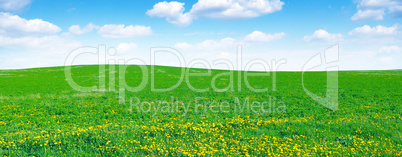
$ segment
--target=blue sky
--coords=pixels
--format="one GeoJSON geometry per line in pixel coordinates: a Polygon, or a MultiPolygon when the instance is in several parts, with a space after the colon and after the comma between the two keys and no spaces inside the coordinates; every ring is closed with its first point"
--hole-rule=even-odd
{"type": "MultiPolygon", "coordinates": [[[[316,54],[335,44],[339,44],[339,70],[402,69],[402,35],[401,31],[402,3],[398,0],[343,0],[339,1],[329,0],[307,0],[303,1],[295,0],[210,0],[188,1],[153,1],[123,0],[119,1],[105,0],[82,1],[72,0],[0,0],[0,69],[21,68],[64,65],[66,58],[71,51],[84,46],[97,47],[101,44],[116,48],[117,52],[112,58],[117,59],[138,58],[150,65],[150,48],[160,46],[173,48],[179,51],[188,62],[197,58],[204,59],[211,63],[215,60],[224,59],[231,61],[236,61],[236,45],[243,45],[243,59],[245,63],[254,59],[262,59],[268,63],[274,60],[284,59],[288,62],[277,70],[301,70],[304,64],[316,54]]],[[[158,64],[177,66],[177,60],[167,54],[158,55],[158,64]]],[[[97,57],[88,55],[79,57],[74,64],[97,64],[97,57]]]]}

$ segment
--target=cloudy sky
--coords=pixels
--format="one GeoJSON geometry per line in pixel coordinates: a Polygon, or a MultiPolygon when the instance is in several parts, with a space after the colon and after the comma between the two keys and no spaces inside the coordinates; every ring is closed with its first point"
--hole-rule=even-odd
{"type": "MultiPolygon", "coordinates": [[[[105,44],[107,53],[106,59],[112,60],[137,58],[137,64],[152,64],[151,59],[150,49],[154,47],[169,47],[178,51],[185,60],[184,64],[179,65],[179,59],[171,54],[161,52],[155,54],[154,63],[161,65],[184,66],[191,66],[196,59],[205,61],[212,68],[232,69],[230,66],[219,64],[225,60],[233,63],[234,69],[247,69],[247,63],[257,59],[272,65],[272,61],[287,60],[277,70],[293,70],[300,71],[309,59],[322,52],[329,47],[339,43],[339,57],[336,63],[340,70],[357,70],[402,69],[402,1],[396,0],[243,0],[154,1],[126,0],[115,1],[107,0],[0,0],[0,69],[24,68],[65,65],[66,60],[71,52],[82,47],[98,47],[105,44]],[[237,65],[238,46],[242,47],[242,65],[237,65]]],[[[76,57],[73,64],[98,64],[98,56],[87,53],[76,57]]]]}

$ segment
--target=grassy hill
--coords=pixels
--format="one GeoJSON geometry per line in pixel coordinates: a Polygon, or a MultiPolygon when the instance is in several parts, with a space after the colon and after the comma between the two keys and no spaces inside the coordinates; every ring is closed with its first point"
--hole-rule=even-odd
{"type": "MultiPolygon", "coordinates": [[[[194,74],[200,74],[205,76],[192,76],[184,80],[175,89],[162,92],[152,91],[152,84],[156,89],[174,86],[180,79],[182,68],[158,66],[133,66],[125,67],[124,73],[119,72],[121,67],[107,64],[105,73],[100,73],[98,65],[71,66],[71,76],[76,84],[86,87],[98,87],[88,92],[75,91],[66,80],[65,67],[55,67],[0,71],[0,154],[8,156],[66,156],[87,155],[120,156],[128,155],[171,156],[245,155],[271,156],[298,155],[335,155],[340,156],[349,155],[402,156],[402,70],[376,71],[339,71],[339,109],[335,111],[329,110],[316,102],[306,94],[302,87],[302,72],[285,72],[269,73],[271,76],[248,76],[248,86],[244,80],[244,72],[234,71],[232,77],[225,70],[185,69],[194,74]],[[140,68],[146,69],[145,73],[148,77],[144,82],[143,89],[135,92],[122,88],[124,83],[133,87],[140,85],[144,75],[140,68]],[[261,89],[267,87],[269,91],[259,92],[252,91],[249,87],[261,89]],[[105,86],[99,86],[99,81],[105,79],[105,86]],[[192,88],[205,89],[202,93],[192,88]]],[[[305,88],[319,96],[326,96],[326,72],[309,72],[304,75],[305,88]]],[[[261,72],[249,72],[253,74],[261,74],[261,72]]]]}

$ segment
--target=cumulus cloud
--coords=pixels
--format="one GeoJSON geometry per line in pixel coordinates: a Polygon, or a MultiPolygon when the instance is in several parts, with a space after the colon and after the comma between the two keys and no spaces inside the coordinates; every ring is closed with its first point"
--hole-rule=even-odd
{"type": "Polygon", "coordinates": [[[164,2],[160,2],[154,5],[152,9],[147,11],[146,14],[152,17],[165,17],[167,22],[180,26],[185,26],[189,25],[192,21],[193,19],[190,15],[189,13],[183,13],[185,8],[184,7],[184,3],[176,2],[177,1],[169,2],[169,3],[165,1],[164,2]]]}
{"type": "Polygon", "coordinates": [[[175,24],[179,26],[186,26],[190,24],[194,19],[199,19],[206,18],[210,19],[227,20],[232,20],[252,18],[261,16],[275,12],[281,10],[284,3],[279,0],[200,0],[193,5],[189,12],[184,13],[184,3],[174,1],[169,3],[165,1],[155,4],[152,9],[146,12],[148,16],[155,17],[165,17],[168,22],[175,24]]]}
{"type": "Polygon", "coordinates": [[[218,40],[205,40],[201,42],[195,44],[191,44],[186,42],[180,42],[175,44],[174,47],[181,50],[217,50],[221,51],[222,50],[226,50],[229,48],[233,48],[237,46],[239,44],[246,42],[268,42],[282,39],[286,34],[283,32],[271,34],[266,33],[259,31],[253,31],[253,32],[245,36],[238,39],[231,38],[229,37],[218,40]]]}
{"type": "Polygon", "coordinates": [[[390,53],[401,52],[402,50],[402,48],[398,46],[385,46],[379,49],[380,54],[381,53],[390,53]]]}
{"type": "Polygon", "coordinates": [[[396,25],[389,27],[384,26],[380,25],[373,27],[368,26],[370,25],[363,25],[365,26],[355,28],[355,29],[349,32],[349,35],[393,35],[397,34],[399,27],[396,25]]]}
{"type": "Polygon", "coordinates": [[[200,43],[196,44],[196,47],[200,49],[226,49],[235,45],[236,44],[236,40],[232,38],[224,38],[220,40],[206,40],[200,43]]]}
{"type": "Polygon", "coordinates": [[[253,31],[252,33],[247,35],[245,38],[246,41],[257,42],[268,42],[276,40],[279,40],[283,38],[286,34],[284,32],[272,34],[265,33],[258,31],[253,31]]]}
{"type": "Polygon", "coordinates": [[[117,25],[112,24],[108,25],[105,25],[101,27],[98,31],[98,33],[102,36],[106,38],[130,38],[140,36],[148,36],[152,34],[152,30],[151,27],[144,26],[138,25],[133,26],[133,25],[128,26],[122,25],[117,25]]]}
{"type": "Polygon", "coordinates": [[[57,33],[61,31],[61,28],[49,22],[45,21],[41,19],[35,19],[29,20],[22,18],[17,15],[15,15],[8,13],[0,12],[0,35],[13,36],[19,36],[40,35],[52,35],[57,33]]]}
{"type": "Polygon", "coordinates": [[[284,3],[279,0],[217,0],[199,0],[196,4],[195,3],[190,11],[191,14],[196,15],[197,18],[207,18],[224,20],[239,19],[251,18],[260,16],[275,12],[281,10],[284,3]]]}
{"type": "Polygon", "coordinates": [[[31,0],[0,0],[0,11],[6,11],[15,12],[19,12],[25,9],[26,8],[31,4],[31,0]]]}
{"type": "Polygon", "coordinates": [[[382,57],[378,59],[379,61],[387,63],[392,63],[394,61],[392,57],[382,57]]]}
{"type": "Polygon", "coordinates": [[[363,10],[358,10],[358,12],[351,17],[351,20],[354,21],[371,20],[382,20],[385,13],[384,10],[367,10],[361,11],[363,10]]]}
{"type": "Polygon", "coordinates": [[[186,50],[190,49],[194,47],[193,45],[186,42],[181,42],[177,43],[173,46],[178,49],[186,50]]]}
{"type": "Polygon", "coordinates": [[[74,50],[78,48],[82,47],[82,43],[73,39],[64,37],[58,35],[40,36],[9,37],[0,35],[0,46],[2,51],[1,56],[2,60],[0,66],[3,68],[29,68],[33,67],[56,66],[63,66],[67,55],[74,50]]]}
{"type": "Polygon", "coordinates": [[[89,23],[89,24],[85,26],[85,27],[81,29],[82,28],[78,25],[72,25],[69,29],[69,30],[72,34],[77,35],[88,33],[95,29],[99,29],[100,27],[91,23],[89,23]]]}
{"type": "Polygon", "coordinates": [[[14,50],[18,50],[30,52],[39,52],[42,54],[65,54],[81,46],[81,43],[77,41],[71,39],[63,38],[59,36],[54,35],[50,36],[37,37],[33,36],[17,37],[11,37],[1,36],[0,34],[0,47],[10,51],[14,50]]]}
{"type": "Polygon", "coordinates": [[[205,40],[201,42],[194,44],[187,43],[185,42],[177,43],[173,46],[176,48],[182,50],[197,50],[210,51],[221,50],[225,50],[231,47],[235,47],[237,43],[239,43],[240,42],[235,40],[237,39],[229,38],[222,38],[224,39],[216,40],[205,40]]]}
{"type": "Polygon", "coordinates": [[[321,40],[323,40],[329,42],[334,42],[339,41],[343,39],[342,36],[342,34],[334,34],[328,33],[326,30],[320,29],[318,30],[317,30],[310,36],[306,36],[304,37],[304,41],[321,40]]]}
{"type": "Polygon", "coordinates": [[[63,55],[81,46],[81,43],[67,37],[56,35],[62,30],[59,27],[49,22],[45,21],[41,19],[25,19],[18,16],[10,13],[0,12],[0,46],[6,55],[9,52],[18,52],[35,55],[63,55]]]}
{"type": "Polygon", "coordinates": [[[402,1],[398,0],[361,0],[357,1],[357,7],[358,11],[351,18],[352,21],[374,20],[382,20],[384,19],[385,11],[389,11],[388,12],[392,18],[393,17],[397,18],[402,17],[402,1]]]}
{"type": "Polygon", "coordinates": [[[134,50],[138,47],[137,44],[133,43],[120,43],[116,48],[117,53],[122,53],[129,52],[134,50]]]}
{"type": "Polygon", "coordinates": [[[400,6],[393,6],[389,7],[389,13],[391,17],[398,18],[402,18],[402,5],[398,5],[400,6]]]}

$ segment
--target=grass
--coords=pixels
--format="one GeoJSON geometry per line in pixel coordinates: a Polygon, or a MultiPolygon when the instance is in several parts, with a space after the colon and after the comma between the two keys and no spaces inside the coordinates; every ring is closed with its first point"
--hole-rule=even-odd
{"type": "MultiPolygon", "coordinates": [[[[76,83],[82,86],[97,86],[99,78],[105,75],[106,81],[105,89],[117,89],[103,91],[81,92],[73,90],[66,80],[64,67],[55,67],[0,71],[0,154],[6,156],[80,156],[84,155],[109,156],[139,155],[144,156],[208,156],[213,155],[256,156],[348,156],[352,155],[363,156],[402,156],[402,150],[402,74],[402,70],[374,71],[339,71],[339,111],[330,111],[313,100],[302,90],[301,72],[277,72],[275,81],[272,74],[268,76],[248,78],[251,87],[270,88],[265,92],[252,92],[237,76],[245,72],[233,71],[233,78],[223,75],[229,71],[211,70],[212,76],[194,76],[184,81],[176,89],[165,92],[152,92],[150,79],[141,91],[135,92],[125,91],[125,103],[119,103],[120,87],[119,66],[106,66],[106,74],[99,76],[98,65],[72,66],[72,76],[76,83]],[[223,92],[218,92],[211,89],[205,92],[196,92],[190,89],[187,82],[196,88],[206,88],[214,86],[222,90],[232,82],[234,86],[223,92]],[[253,102],[268,102],[253,107],[245,105],[246,101],[253,102]],[[109,79],[112,74],[117,80],[109,79]],[[274,81],[276,90],[272,89],[274,81]]],[[[171,67],[155,66],[155,71],[146,71],[150,77],[155,74],[155,88],[172,87],[179,79],[181,68],[171,67]]],[[[325,96],[326,72],[307,72],[304,82],[308,90],[321,96],[325,96]]],[[[129,66],[125,71],[125,82],[130,86],[136,86],[140,84],[142,76],[139,66],[129,66]]],[[[206,73],[207,69],[188,69],[193,73],[206,73]]],[[[152,66],[143,66],[150,70],[152,66]]]]}

